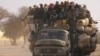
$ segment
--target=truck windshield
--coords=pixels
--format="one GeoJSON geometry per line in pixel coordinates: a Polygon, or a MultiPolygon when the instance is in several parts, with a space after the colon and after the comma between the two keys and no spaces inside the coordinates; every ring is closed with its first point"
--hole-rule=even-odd
{"type": "Polygon", "coordinates": [[[55,39],[64,40],[65,41],[68,37],[67,33],[63,31],[41,31],[38,36],[37,40],[44,39],[55,39]]]}

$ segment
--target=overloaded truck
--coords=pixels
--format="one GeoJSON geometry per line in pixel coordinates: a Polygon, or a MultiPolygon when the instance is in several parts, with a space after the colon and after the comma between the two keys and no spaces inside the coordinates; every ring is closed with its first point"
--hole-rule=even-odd
{"type": "MultiPolygon", "coordinates": [[[[30,46],[29,46],[31,51],[33,55],[34,56],[84,56],[88,55],[89,56],[94,50],[95,52],[97,42],[97,38],[98,30],[96,26],[97,22],[96,22],[91,19],[90,20],[89,12],[84,13],[82,10],[81,12],[83,12],[83,13],[77,14],[71,13],[74,12],[79,12],[75,10],[73,10],[74,7],[73,6],[73,2],[71,2],[71,6],[70,4],[69,8],[72,8],[72,9],[68,11],[67,18],[65,16],[65,19],[58,19],[55,21],[56,16],[57,16],[59,16],[56,18],[60,18],[58,17],[62,15],[59,15],[59,13],[56,15],[56,12],[54,15],[55,10],[52,11],[54,12],[50,14],[49,13],[50,17],[47,21],[47,23],[44,23],[45,20],[41,19],[37,19],[33,20],[36,22],[34,24],[30,24],[30,29],[33,29],[33,25],[35,30],[31,30],[30,39],[29,37],[30,46]],[[83,16],[86,15],[85,17],[83,16]]],[[[75,9],[76,8],[78,8],[76,7],[80,8],[80,6],[81,5],[76,5],[75,9]]],[[[29,18],[32,19],[30,16],[29,14],[29,18]]],[[[66,11],[65,14],[67,13],[66,11]]]]}
{"type": "Polygon", "coordinates": [[[84,29],[82,25],[87,25],[88,23],[88,19],[86,18],[87,19],[79,20],[78,19],[77,24],[76,28],[77,32],[74,33],[70,33],[68,29],[69,29],[69,27],[67,24],[66,25],[64,20],[60,20],[60,21],[56,23],[59,25],[55,26],[51,26],[47,27],[44,26],[42,29],[32,33],[30,38],[29,39],[30,45],[30,49],[33,55],[34,56],[75,56],[79,55],[77,56],[84,55],[82,56],[90,55],[91,52],[95,51],[97,42],[97,35],[98,33],[96,27],[94,26],[95,24],[94,22],[92,25],[85,28],[84,29]],[[81,33],[84,31],[85,31],[85,33],[81,33]],[[93,34],[92,38],[90,35],[92,35],[93,34]],[[62,23],[63,21],[63,25],[62,23]],[[77,37],[76,35],[77,33],[77,37]],[[78,32],[79,31],[81,32],[78,32]]]}

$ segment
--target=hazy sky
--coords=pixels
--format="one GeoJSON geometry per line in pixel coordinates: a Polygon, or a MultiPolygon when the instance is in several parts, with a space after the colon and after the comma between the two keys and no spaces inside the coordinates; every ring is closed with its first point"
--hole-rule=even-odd
{"type": "MultiPolygon", "coordinates": [[[[18,13],[18,8],[22,7],[23,6],[32,6],[34,4],[47,3],[51,3],[57,1],[64,1],[62,0],[0,0],[0,6],[1,6],[11,12],[18,13]]],[[[96,20],[100,20],[99,17],[100,19],[100,13],[99,15],[100,11],[100,0],[68,0],[70,1],[74,1],[75,3],[82,4],[86,4],[88,9],[89,10],[90,10],[92,17],[96,20]]],[[[99,22],[98,27],[100,24],[99,22]]]]}

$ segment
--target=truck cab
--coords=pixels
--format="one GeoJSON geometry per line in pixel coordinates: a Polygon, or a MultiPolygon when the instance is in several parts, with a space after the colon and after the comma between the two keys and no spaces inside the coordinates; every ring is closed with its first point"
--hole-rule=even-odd
{"type": "Polygon", "coordinates": [[[68,33],[69,34],[67,30],[57,29],[45,29],[40,31],[39,31],[37,35],[35,44],[33,45],[35,45],[34,48],[33,52],[33,56],[65,56],[67,51],[68,48],[69,50],[70,44],[68,37],[68,33]]]}

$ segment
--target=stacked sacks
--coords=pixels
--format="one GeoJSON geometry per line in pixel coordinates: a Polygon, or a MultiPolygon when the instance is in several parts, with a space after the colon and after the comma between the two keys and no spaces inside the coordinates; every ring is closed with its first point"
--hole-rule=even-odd
{"type": "Polygon", "coordinates": [[[89,26],[85,27],[85,31],[88,35],[92,35],[96,33],[97,29],[95,25],[96,24],[90,24],[92,25],[87,25],[89,26]]]}
{"type": "Polygon", "coordinates": [[[78,39],[78,44],[79,48],[85,51],[92,52],[96,49],[96,44],[97,40],[95,39],[97,39],[96,35],[97,37],[96,32],[97,34],[97,28],[95,23],[94,22],[90,23],[89,24],[89,19],[87,18],[83,19],[81,19],[77,21],[77,25],[78,39]]]}
{"type": "Polygon", "coordinates": [[[89,19],[87,18],[83,19],[81,19],[77,21],[77,31],[79,31],[79,33],[82,31],[85,33],[89,35],[93,35],[96,31],[97,30],[96,25],[95,23],[90,24],[89,21],[89,19]]]}
{"type": "Polygon", "coordinates": [[[87,49],[85,48],[89,45],[90,41],[90,36],[85,33],[85,28],[89,23],[89,19],[87,18],[83,19],[79,19],[77,22],[77,26],[78,38],[78,45],[80,49],[85,50],[87,49]]]}
{"type": "Polygon", "coordinates": [[[81,19],[77,21],[77,31],[82,32],[84,32],[85,28],[85,25],[86,27],[89,23],[89,19],[87,18],[83,19],[81,19]]]}
{"type": "Polygon", "coordinates": [[[89,19],[87,18],[83,19],[79,19],[77,23],[77,24],[81,22],[82,22],[82,26],[87,26],[89,23],[89,19]]]}
{"type": "Polygon", "coordinates": [[[84,34],[79,35],[78,38],[78,45],[80,49],[85,50],[86,50],[88,46],[90,43],[90,36],[84,33],[84,34]]]}
{"type": "Polygon", "coordinates": [[[86,27],[85,26],[85,30],[86,34],[91,36],[90,41],[90,46],[89,47],[91,52],[95,51],[97,42],[97,38],[99,38],[97,36],[98,32],[96,27],[95,24],[92,24],[90,25],[86,27]]]}

